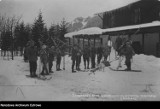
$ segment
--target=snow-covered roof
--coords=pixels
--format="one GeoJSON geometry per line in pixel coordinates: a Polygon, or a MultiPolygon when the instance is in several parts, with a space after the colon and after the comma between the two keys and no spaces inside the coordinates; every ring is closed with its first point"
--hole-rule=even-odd
{"type": "Polygon", "coordinates": [[[112,32],[126,30],[128,30],[142,28],[146,28],[151,27],[160,26],[160,21],[152,21],[154,22],[142,24],[136,25],[127,26],[119,27],[111,28],[105,29],[104,28],[103,33],[112,32]]]}
{"type": "Polygon", "coordinates": [[[103,30],[97,27],[91,27],[93,28],[89,28],[83,29],[77,32],[77,35],[95,35],[102,34],[103,31],[101,31],[103,30]]]}
{"type": "Polygon", "coordinates": [[[99,35],[103,33],[112,32],[120,31],[127,30],[137,29],[142,28],[146,28],[151,27],[160,26],[160,21],[152,21],[154,22],[142,24],[136,25],[125,26],[121,27],[109,28],[105,29],[101,29],[97,27],[88,28],[78,31],[65,34],[65,37],[69,37],[70,38],[74,36],[83,35],[99,35]]]}
{"type": "Polygon", "coordinates": [[[92,27],[90,28],[82,29],[82,30],[75,32],[73,32],[65,34],[65,37],[69,37],[70,38],[74,36],[81,35],[97,35],[102,34],[103,30],[98,27],[92,27]]]}
{"type": "Polygon", "coordinates": [[[64,38],[65,37],[68,38],[72,38],[75,34],[76,36],[77,31],[73,32],[72,32],[65,34],[64,38]]]}

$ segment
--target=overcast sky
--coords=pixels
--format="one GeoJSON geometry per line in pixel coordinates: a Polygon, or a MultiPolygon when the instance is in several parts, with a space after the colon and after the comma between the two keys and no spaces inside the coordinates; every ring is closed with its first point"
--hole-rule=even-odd
{"type": "Polygon", "coordinates": [[[102,12],[120,7],[136,1],[139,1],[137,0],[14,0],[19,2],[23,5],[22,6],[14,7],[14,13],[23,15],[23,19],[27,22],[34,21],[35,17],[37,16],[40,9],[41,9],[42,12],[46,23],[56,23],[62,20],[63,16],[67,21],[72,21],[74,18],[79,17],[84,17],[91,16],[96,13],[102,12]]]}

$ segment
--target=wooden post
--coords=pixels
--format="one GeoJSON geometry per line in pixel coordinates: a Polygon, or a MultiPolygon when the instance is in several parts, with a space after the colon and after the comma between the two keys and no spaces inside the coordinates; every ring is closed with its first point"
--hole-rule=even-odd
{"type": "Polygon", "coordinates": [[[80,46],[80,38],[77,38],[78,42],[78,46],[80,46]]]}
{"type": "Polygon", "coordinates": [[[84,39],[85,39],[83,35],[83,50],[84,48],[84,39]]]}
{"type": "Polygon", "coordinates": [[[69,45],[71,45],[71,42],[69,37],[69,45]]]}
{"type": "Polygon", "coordinates": [[[101,45],[103,45],[103,39],[101,38],[100,37],[101,45]]]}
{"type": "Polygon", "coordinates": [[[88,46],[90,46],[90,39],[88,37],[88,46]]]}
{"type": "Polygon", "coordinates": [[[94,47],[95,49],[95,44],[96,38],[94,38],[94,47]]]}

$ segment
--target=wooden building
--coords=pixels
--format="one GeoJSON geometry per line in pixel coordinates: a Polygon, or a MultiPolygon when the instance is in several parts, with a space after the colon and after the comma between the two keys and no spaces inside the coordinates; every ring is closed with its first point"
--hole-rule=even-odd
{"type": "Polygon", "coordinates": [[[107,40],[109,36],[110,36],[113,43],[114,44],[116,38],[121,35],[122,36],[126,38],[131,38],[131,39],[133,42],[133,46],[136,52],[145,54],[150,55],[160,56],[160,46],[159,48],[160,38],[160,1],[156,0],[141,0],[136,2],[135,2],[126,6],[114,10],[108,11],[103,13],[103,29],[105,30],[102,35],[101,38],[103,38],[103,42],[104,44],[107,40]]]}
{"type": "Polygon", "coordinates": [[[160,20],[160,1],[156,0],[140,0],[140,1],[133,3],[130,4],[126,6],[116,9],[109,11],[103,13],[103,29],[116,27],[123,26],[134,25],[148,23],[153,21],[160,20]]]}

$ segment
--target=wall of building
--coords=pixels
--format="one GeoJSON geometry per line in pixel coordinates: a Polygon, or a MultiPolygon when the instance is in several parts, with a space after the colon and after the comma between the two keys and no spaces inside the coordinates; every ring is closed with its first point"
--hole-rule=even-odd
{"type": "Polygon", "coordinates": [[[160,1],[156,0],[142,0],[128,5],[108,12],[103,13],[103,27],[104,29],[109,28],[117,27],[122,26],[133,25],[137,24],[148,23],[156,20],[160,20],[160,15],[159,17],[160,9],[160,1]]]}
{"type": "Polygon", "coordinates": [[[156,51],[157,53],[156,48],[156,46],[159,41],[159,33],[148,33],[144,35],[144,53],[148,55],[155,55],[156,57],[156,51]]]}

